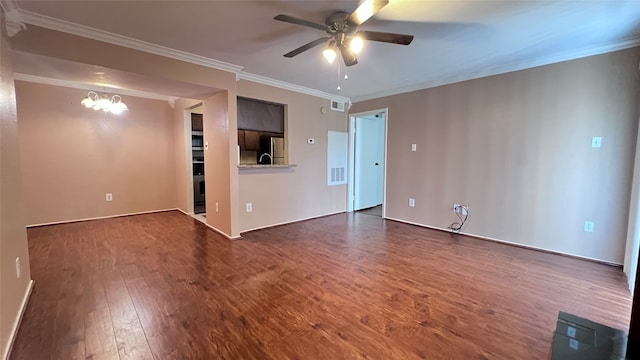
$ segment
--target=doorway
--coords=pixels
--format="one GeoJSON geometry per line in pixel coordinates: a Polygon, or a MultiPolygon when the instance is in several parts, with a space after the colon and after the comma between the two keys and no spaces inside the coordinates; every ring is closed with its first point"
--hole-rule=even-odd
{"type": "Polygon", "coordinates": [[[351,115],[349,131],[350,136],[349,155],[349,162],[348,211],[357,211],[364,214],[385,217],[385,210],[386,150],[387,108],[351,115]]]}
{"type": "Polygon", "coordinates": [[[203,108],[201,103],[193,107],[185,108],[184,113],[185,145],[185,157],[187,177],[187,203],[188,213],[197,219],[206,223],[205,175],[204,166],[204,151],[205,145],[204,140],[203,117],[203,108]]]}

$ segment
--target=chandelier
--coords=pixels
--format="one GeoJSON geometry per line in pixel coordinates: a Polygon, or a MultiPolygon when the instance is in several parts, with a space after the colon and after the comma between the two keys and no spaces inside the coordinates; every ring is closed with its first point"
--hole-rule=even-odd
{"type": "Polygon", "coordinates": [[[85,98],[82,99],[81,104],[87,108],[91,108],[95,110],[101,110],[105,112],[110,112],[114,114],[120,114],[124,111],[129,109],[125,103],[124,103],[119,95],[113,95],[110,99],[107,97],[100,97],[96,92],[90,91],[85,98]]]}

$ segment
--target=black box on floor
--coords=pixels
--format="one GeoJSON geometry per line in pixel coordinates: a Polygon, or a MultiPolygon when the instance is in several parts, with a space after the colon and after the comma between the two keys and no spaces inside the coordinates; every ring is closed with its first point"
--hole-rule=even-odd
{"type": "Polygon", "coordinates": [[[557,320],[556,329],[553,340],[551,358],[553,360],[569,360],[573,359],[590,360],[621,360],[625,359],[627,338],[625,332],[580,317],[563,312],[560,312],[557,320]]]}

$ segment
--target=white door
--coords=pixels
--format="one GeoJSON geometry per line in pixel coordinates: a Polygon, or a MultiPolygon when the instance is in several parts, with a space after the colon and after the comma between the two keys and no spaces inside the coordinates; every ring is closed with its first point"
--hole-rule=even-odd
{"type": "Polygon", "coordinates": [[[354,210],[359,210],[376,206],[382,204],[383,193],[383,172],[384,167],[383,163],[384,153],[384,120],[380,117],[373,117],[363,118],[357,117],[355,124],[355,150],[354,167],[355,171],[354,186],[354,210]]]}

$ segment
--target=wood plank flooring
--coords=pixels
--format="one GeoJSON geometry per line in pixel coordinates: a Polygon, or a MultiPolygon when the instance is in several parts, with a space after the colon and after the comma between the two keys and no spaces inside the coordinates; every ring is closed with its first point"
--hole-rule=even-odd
{"type": "Polygon", "coordinates": [[[35,286],[10,359],[433,359],[547,359],[558,310],[627,330],[632,301],[620,269],[581,260],[420,228],[363,214],[341,214],[249,233],[240,241],[229,241],[188,216],[176,211],[35,228],[28,230],[30,254],[35,286]]]}

